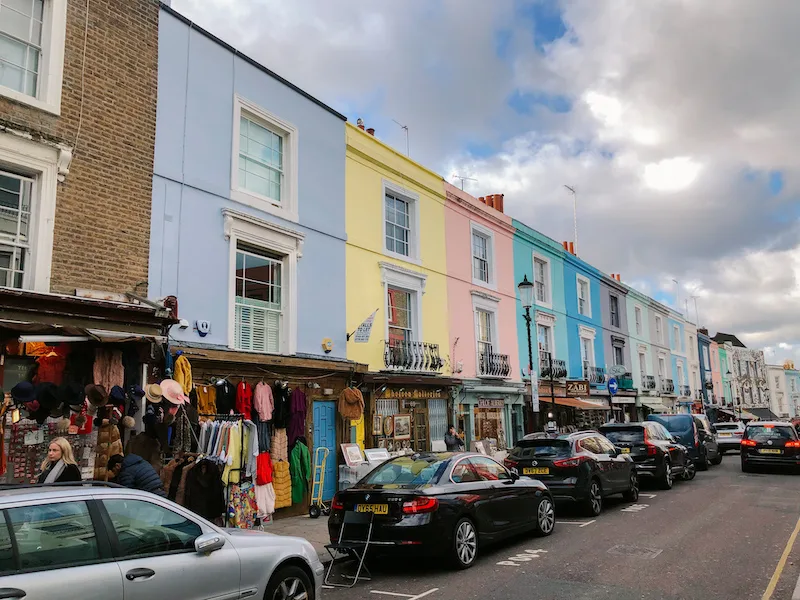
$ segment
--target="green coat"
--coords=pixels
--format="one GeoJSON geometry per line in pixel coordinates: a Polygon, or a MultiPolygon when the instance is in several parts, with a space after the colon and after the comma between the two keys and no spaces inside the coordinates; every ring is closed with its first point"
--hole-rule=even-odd
{"type": "Polygon", "coordinates": [[[302,502],[307,491],[311,475],[310,453],[308,448],[305,444],[298,440],[291,452],[290,459],[290,468],[292,491],[292,504],[298,504],[302,502]]]}

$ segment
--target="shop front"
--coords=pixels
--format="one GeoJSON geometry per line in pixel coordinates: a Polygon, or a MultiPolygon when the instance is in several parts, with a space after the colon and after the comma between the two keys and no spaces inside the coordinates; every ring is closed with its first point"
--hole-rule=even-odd
{"type": "Polygon", "coordinates": [[[611,399],[611,410],[613,418],[619,423],[634,422],[638,420],[636,401],[636,390],[629,390],[620,389],[611,399]]]}
{"type": "Polygon", "coordinates": [[[607,422],[610,411],[609,403],[603,398],[590,395],[591,390],[588,381],[583,380],[569,380],[559,385],[551,386],[549,382],[542,382],[539,386],[539,412],[543,423],[554,422],[559,432],[566,433],[586,429],[594,429],[607,422]]]}
{"type": "Polygon", "coordinates": [[[465,381],[456,395],[454,424],[459,434],[463,434],[466,448],[472,449],[475,441],[488,441],[491,447],[496,447],[499,452],[513,446],[524,434],[525,387],[521,384],[495,385],[487,385],[479,381],[465,381]]]}

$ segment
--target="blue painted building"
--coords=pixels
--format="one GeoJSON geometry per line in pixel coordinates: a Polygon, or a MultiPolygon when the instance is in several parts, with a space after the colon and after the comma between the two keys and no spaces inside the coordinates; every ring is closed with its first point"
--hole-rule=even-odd
{"type": "Polygon", "coordinates": [[[698,329],[697,336],[698,351],[700,370],[700,389],[704,406],[710,405],[713,398],[713,382],[711,352],[711,340],[708,334],[707,330],[698,329]]]}
{"type": "Polygon", "coordinates": [[[668,314],[667,325],[667,330],[671,353],[671,368],[677,399],[677,404],[682,411],[690,412],[692,401],[692,392],[689,383],[689,373],[688,369],[686,340],[684,319],[682,314],[670,309],[668,314]]]}
{"type": "MultiPolygon", "coordinates": [[[[192,365],[195,383],[203,384],[226,376],[232,382],[282,381],[305,393],[315,424],[310,446],[327,446],[336,457],[337,442],[348,441],[349,430],[337,431],[333,400],[362,366],[346,361],[345,284],[345,117],[226,44],[162,4],[159,28],[158,96],[149,270],[149,297],[176,296],[181,324],[171,327],[171,348],[184,350],[192,365]],[[321,386],[308,386],[309,380],[330,373],[321,386]]],[[[336,460],[328,460],[328,497],[335,490],[336,460]]]]}

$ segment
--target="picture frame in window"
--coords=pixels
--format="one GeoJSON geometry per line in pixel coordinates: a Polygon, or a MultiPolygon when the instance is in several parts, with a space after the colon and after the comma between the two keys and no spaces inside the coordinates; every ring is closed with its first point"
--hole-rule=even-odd
{"type": "Polygon", "coordinates": [[[399,414],[394,416],[394,440],[409,440],[411,437],[411,414],[399,414]]]}
{"type": "Polygon", "coordinates": [[[365,449],[364,452],[366,458],[368,462],[373,463],[380,463],[390,459],[390,455],[388,451],[384,448],[378,448],[376,449],[365,449]]]}
{"type": "Polygon", "coordinates": [[[354,468],[364,463],[365,459],[363,454],[359,445],[354,443],[344,443],[340,445],[344,459],[348,467],[354,468]]]}
{"type": "Polygon", "coordinates": [[[394,431],[394,416],[390,415],[384,418],[383,425],[383,432],[386,437],[391,437],[394,431]]]}
{"type": "Polygon", "coordinates": [[[376,412],[373,416],[372,431],[373,435],[378,436],[382,435],[383,420],[382,416],[376,412]]]}

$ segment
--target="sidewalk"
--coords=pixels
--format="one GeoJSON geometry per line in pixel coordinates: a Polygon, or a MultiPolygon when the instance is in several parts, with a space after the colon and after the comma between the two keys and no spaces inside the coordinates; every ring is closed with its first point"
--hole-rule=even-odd
{"type": "Polygon", "coordinates": [[[323,515],[316,519],[313,519],[307,516],[290,517],[274,520],[270,525],[264,525],[264,531],[270,533],[278,535],[302,537],[308,540],[315,548],[319,556],[320,560],[324,563],[330,562],[330,556],[324,546],[330,542],[327,527],[328,518],[323,515]]]}

